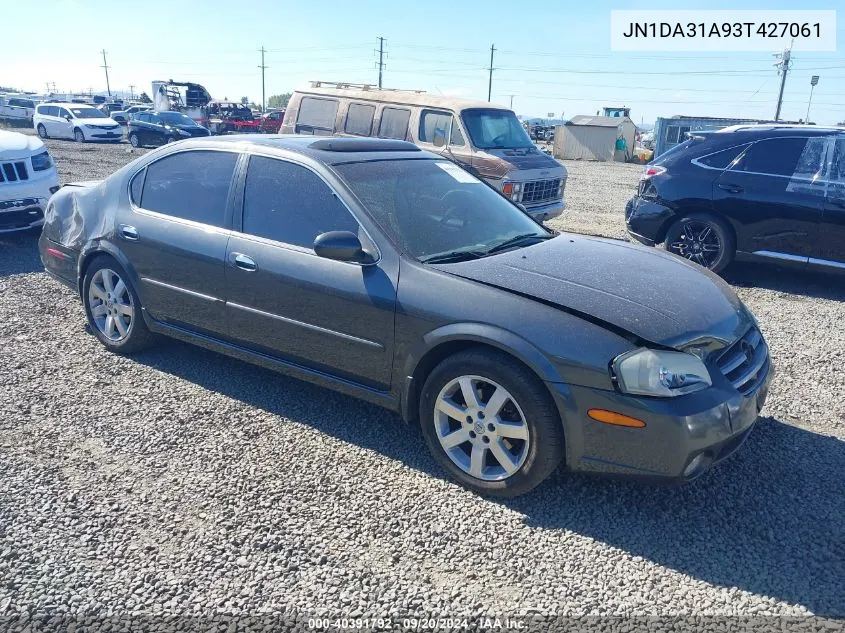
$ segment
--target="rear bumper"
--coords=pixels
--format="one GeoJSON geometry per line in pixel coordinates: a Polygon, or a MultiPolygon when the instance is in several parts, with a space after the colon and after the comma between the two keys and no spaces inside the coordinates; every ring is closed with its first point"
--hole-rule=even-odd
{"type": "Polygon", "coordinates": [[[629,235],[634,239],[644,244],[652,246],[663,241],[666,230],[675,216],[675,212],[670,208],[657,202],[645,199],[639,196],[634,196],[627,202],[625,210],[626,229],[629,235]]]}
{"type": "Polygon", "coordinates": [[[733,389],[714,386],[704,391],[673,399],[641,398],[624,395],[620,393],[560,384],[548,384],[559,405],[564,422],[567,452],[567,467],[573,471],[598,473],[668,483],[682,483],[696,478],[738,450],[750,433],[765,402],[773,373],[771,369],[754,392],[745,397],[733,389]],[[644,428],[630,428],[600,423],[590,418],[586,413],[593,408],[617,412],[645,421],[644,428]]]}

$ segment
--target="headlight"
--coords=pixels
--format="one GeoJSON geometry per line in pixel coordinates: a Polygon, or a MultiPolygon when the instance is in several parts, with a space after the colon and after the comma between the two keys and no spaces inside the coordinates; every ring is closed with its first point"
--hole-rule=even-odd
{"type": "Polygon", "coordinates": [[[689,354],[680,352],[658,351],[643,348],[623,354],[613,361],[613,371],[621,391],[631,394],[665,397],[673,397],[701,390],[711,386],[712,382],[708,371],[701,360],[689,354]]]}
{"type": "Polygon", "coordinates": [[[502,190],[503,194],[507,197],[514,202],[519,202],[521,199],[521,195],[522,187],[521,183],[516,183],[507,181],[503,183],[502,190]]]}
{"type": "Polygon", "coordinates": [[[190,132],[187,131],[183,129],[179,129],[177,130],[180,135],[186,136],[190,136],[190,132]]]}
{"type": "Polygon", "coordinates": [[[31,158],[33,170],[36,171],[43,171],[49,169],[53,165],[51,157],[47,151],[43,152],[31,158]]]}

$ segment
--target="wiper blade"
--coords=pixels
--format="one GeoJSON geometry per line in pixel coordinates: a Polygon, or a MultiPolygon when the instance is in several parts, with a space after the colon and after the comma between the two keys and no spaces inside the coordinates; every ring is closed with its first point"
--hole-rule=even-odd
{"type": "Polygon", "coordinates": [[[531,240],[543,240],[555,238],[557,236],[553,234],[541,234],[532,233],[519,235],[504,241],[488,249],[485,254],[487,255],[519,245],[523,242],[531,240]]]}
{"type": "Polygon", "coordinates": [[[484,257],[487,253],[471,250],[460,250],[444,253],[439,253],[422,258],[419,260],[424,263],[447,263],[463,261],[484,257]]]}

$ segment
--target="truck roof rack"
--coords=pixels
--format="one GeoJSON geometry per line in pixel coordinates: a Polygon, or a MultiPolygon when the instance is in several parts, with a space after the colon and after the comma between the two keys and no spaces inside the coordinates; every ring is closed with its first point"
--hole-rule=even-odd
{"type": "Polygon", "coordinates": [[[404,92],[425,93],[425,90],[386,88],[379,88],[373,84],[360,84],[345,82],[340,82],[317,80],[313,80],[310,82],[312,88],[318,88],[322,87],[342,89],[376,90],[385,91],[397,91],[404,92]]]}

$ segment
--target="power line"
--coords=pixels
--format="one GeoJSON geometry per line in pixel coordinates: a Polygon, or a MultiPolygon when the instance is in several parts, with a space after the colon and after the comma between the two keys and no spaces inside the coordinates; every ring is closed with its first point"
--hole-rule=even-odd
{"type": "Polygon", "coordinates": [[[102,67],[104,69],[107,87],[108,96],[111,97],[110,87],[109,82],[108,70],[109,66],[107,65],[106,56],[106,52],[103,48],[102,52],[104,63],[102,67]]]}

